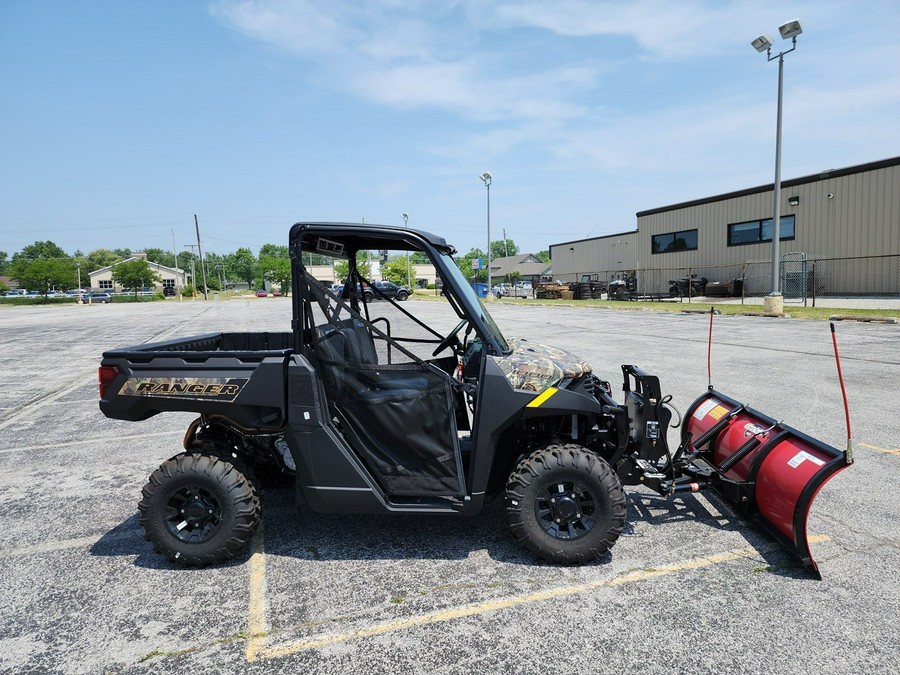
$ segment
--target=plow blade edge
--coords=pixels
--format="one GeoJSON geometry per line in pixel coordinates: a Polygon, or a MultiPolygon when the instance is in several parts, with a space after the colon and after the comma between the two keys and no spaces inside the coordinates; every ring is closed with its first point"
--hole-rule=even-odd
{"type": "Polygon", "coordinates": [[[690,450],[715,468],[711,478],[712,487],[739,510],[751,516],[792,553],[816,578],[821,578],[810,551],[806,528],[810,507],[818,492],[828,480],[851,463],[845,452],[806,435],[711,389],[693,403],[687,413],[682,437],[690,436],[690,450]]]}

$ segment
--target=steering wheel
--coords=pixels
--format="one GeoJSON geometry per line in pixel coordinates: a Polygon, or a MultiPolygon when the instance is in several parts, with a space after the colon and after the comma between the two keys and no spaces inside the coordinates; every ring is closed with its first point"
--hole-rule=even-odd
{"type": "Polygon", "coordinates": [[[453,330],[442,340],[434,351],[432,355],[436,357],[438,354],[455,342],[459,343],[457,336],[458,332],[468,323],[468,319],[464,319],[459,322],[453,330]]]}

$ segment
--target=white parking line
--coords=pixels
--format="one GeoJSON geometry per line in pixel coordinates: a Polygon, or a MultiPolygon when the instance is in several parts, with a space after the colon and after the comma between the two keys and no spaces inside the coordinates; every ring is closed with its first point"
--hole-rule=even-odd
{"type": "MultiPolygon", "coordinates": [[[[547,589],[528,594],[512,596],[378,623],[343,632],[321,634],[290,643],[270,647],[266,645],[268,635],[276,631],[270,630],[266,616],[265,558],[263,533],[261,526],[253,537],[249,579],[248,634],[245,656],[248,662],[278,658],[338,644],[408,629],[566,597],[584,594],[606,587],[615,587],[721,564],[745,558],[758,559],[761,553],[779,549],[780,545],[774,543],[759,548],[751,547],[683,561],[650,569],[627,572],[613,578],[601,579],[581,584],[547,589]]],[[[831,540],[826,535],[809,536],[809,544],[831,540]]]]}
{"type": "Polygon", "coordinates": [[[183,436],[185,432],[178,430],[150,433],[131,435],[122,435],[98,437],[69,441],[58,443],[27,446],[0,449],[0,454],[7,454],[19,452],[27,452],[39,450],[56,449],[67,448],[71,446],[102,443],[107,442],[117,442],[169,436],[183,436]]]}
{"type": "Polygon", "coordinates": [[[97,543],[104,535],[96,535],[98,536],[83,537],[60,541],[46,542],[30,546],[11,549],[0,549],[0,559],[41,554],[78,548],[90,547],[97,543]]]}

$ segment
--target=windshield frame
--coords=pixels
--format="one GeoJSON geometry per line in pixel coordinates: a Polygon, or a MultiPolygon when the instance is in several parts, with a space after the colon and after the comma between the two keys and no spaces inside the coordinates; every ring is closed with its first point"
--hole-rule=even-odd
{"type": "Polygon", "coordinates": [[[498,355],[511,353],[512,349],[487,307],[451,256],[448,254],[429,247],[432,260],[441,271],[444,293],[451,292],[454,299],[462,305],[462,310],[465,315],[479,318],[487,335],[493,339],[493,346],[498,355]]]}

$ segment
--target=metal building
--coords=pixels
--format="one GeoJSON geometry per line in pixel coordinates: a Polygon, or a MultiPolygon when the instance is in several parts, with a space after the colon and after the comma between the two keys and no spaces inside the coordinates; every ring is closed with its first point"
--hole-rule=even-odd
{"type": "MultiPolygon", "coordinates": [[[[619,272],[636,272],[641,292],[666,292],[669,278],[696,274],[714,280],[740,278],[745,282],[747,294],[762,295],[770,291],[773,184],[638,212],[636,231],[550,245],[553,276],[566,281],[579,281],[586,275],[606,281],[619,272]]],[[[900,294],[900,156],[884,160],[782,181],[780,219],[781,278],[786,297],[798,283],[801,291],[843,294],[878,293],[900,294]]]]}

